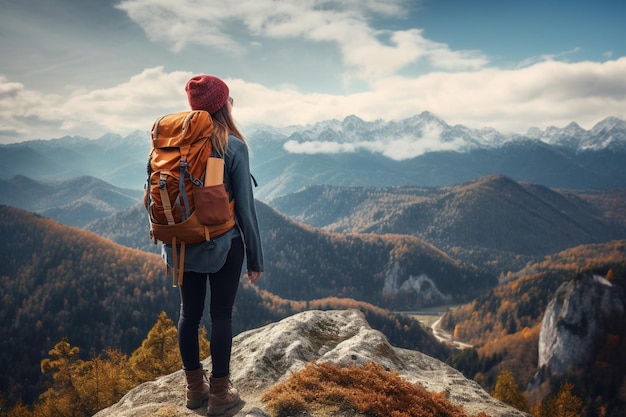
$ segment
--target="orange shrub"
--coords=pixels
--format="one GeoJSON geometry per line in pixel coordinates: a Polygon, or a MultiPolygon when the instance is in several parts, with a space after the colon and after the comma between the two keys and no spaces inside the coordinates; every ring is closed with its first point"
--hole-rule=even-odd
{"type": "MultiPolygon", "coordinates": [[[[353,366],[343,368],[327,363],[308,363],[301,371],[292,374],[289,379],[274,386],[261,397],[273,417],[282,417],[298,415],[316,415],[338,410],[352,410],[365,415],[375,417],[468,417],[460,406],[450,403],[442,393],[432,393],[420,386],[412,384],[404,380],[395,372],[385,371],[378,363],[370,362],[361,367],[353,366]]],[[[483,412],[475,417],[487,417],[483,412]]]]}

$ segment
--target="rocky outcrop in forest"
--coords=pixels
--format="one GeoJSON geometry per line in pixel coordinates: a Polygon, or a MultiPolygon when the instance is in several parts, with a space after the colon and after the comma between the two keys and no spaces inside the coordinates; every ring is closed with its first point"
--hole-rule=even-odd
{"type": "Polygon", "coordinates": [[[566,282],[561,285],[548,305],[545,312],[540,333],[539,344],[539,358],[538,365],[539,369],[543,368],[553,374],[564,374],[570,368],[574,369],[584,367],[592,361],[600,338],[606,335],[612,322],[621,322],[614,319],[623,317],[625,307],[620,294],[608,280],[598,275],[585,275],[577,279],[566,282]]]}

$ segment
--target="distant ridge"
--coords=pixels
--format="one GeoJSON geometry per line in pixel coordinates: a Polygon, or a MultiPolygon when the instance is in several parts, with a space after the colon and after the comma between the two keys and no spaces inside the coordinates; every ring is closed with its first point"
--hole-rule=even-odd
{"type": "Polygon", "coordinates": [[[40,214],[54,219],[66,225],[82,227],[94,220],[110,215],[134,205],[142,198],[141,191],[122,189],[96,178],[86,176],[73,178],[63,181],[38,181],[22,175],[18,175],[8,180],[0,180],[0,204],[4,204],[40,214]]]}
{"type": "MultiPolygon", "coordinates": [[[[455,185],[493,174],[503,174],[516,180],[569,189],[605,189],[626,186],[626,121],[615,117],[607,117],[588,131],[573,122],[563,128],[549,127],[544,130],[531,127],[525,135],[504,135],[491,128],[473,129],[460,125],[451,126],[431,113],[425,112],[406,119],[388,122],[381,120],[367,122],[353,115],[342,120],[330,120],[307,126],[292,126],[285,128],[256,125],[244,130],[250,146],[253,173],[261,186],[255,191],[258,198],[265,200],[300,190],[304,186],[318,184],[361,186],[396,186],[405,185],[434,186],[455,185]]],[[[95,140],[77,137],[66,137],[49,141],[37,140],[0,146],[0,179],[10,179],[18,174],[37,180],[64,180],[79,176],[97,177],[121,188],[141,190],[145,181],[145,166],[150,144],[149,133],[137,131],[126,137],[107,135],[95,140]]]]}
{"type": "Polygon", "coordinates": [[[491,175],[461,185],[448,187],[343,187],[320,185],[308,187],[299,192],[271,200],[270,204],[279,211],[299,221],[334,232],[355,233],[401,233],[418,237],[470,263],[485,264],[489,258],[510,254],[514,256],[544,256],[574,246],[626,238],[626,222],[621,214],[626,206],[626,193],[580,193],[564,190],[555,190],[537,184],[521,183],[501,175],[491,175]],[[480,259],[482,251],[487,258],[480,259]]]}

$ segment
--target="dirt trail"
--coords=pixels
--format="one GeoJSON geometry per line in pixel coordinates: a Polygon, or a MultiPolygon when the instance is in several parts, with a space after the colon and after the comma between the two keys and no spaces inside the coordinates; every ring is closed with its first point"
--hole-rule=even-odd
{"type": "Polygon", "coordinates": [[[472,347],[472,345],[464,343],[460,341],[455,341],[451,333],[441,328],[440,323],[442,318],[440,318],[432,324],[431,328],[435,337],[441,342],[449,344],[453,344],[461,349],[472,347]]]}

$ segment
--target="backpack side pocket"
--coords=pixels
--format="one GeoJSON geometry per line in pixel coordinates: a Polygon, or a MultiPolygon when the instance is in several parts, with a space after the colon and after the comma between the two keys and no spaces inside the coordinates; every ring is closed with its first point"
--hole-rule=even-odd
{"type": "Polygon", "coordinates": [[[223,183],[209,186],[193,188],[193,194],[196,214],[201,224],[206,225],[217,225],[225,223],[230,219],[229,197],[223,183]]]}

